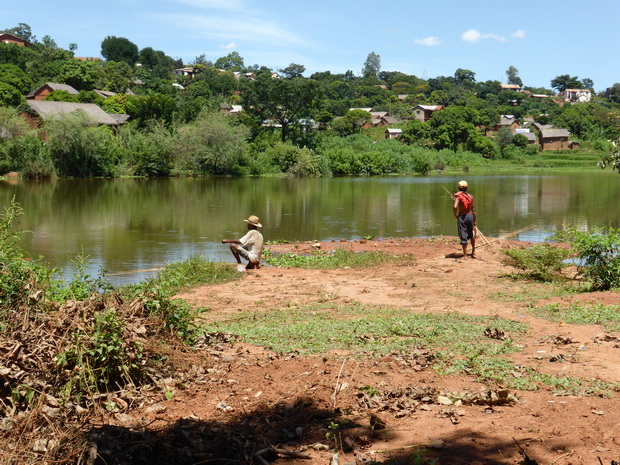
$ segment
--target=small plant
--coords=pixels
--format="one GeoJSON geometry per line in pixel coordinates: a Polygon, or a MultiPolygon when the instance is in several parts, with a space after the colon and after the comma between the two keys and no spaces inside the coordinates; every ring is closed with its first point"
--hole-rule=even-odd
{"type": "Polygon", "coordinates": [[[427,456],[429,451],[423,448],[413,452],[409,455],[410,463],[413,465],[433,465],[439,463],[437,458],[432,459],[427,456]]]}
{"type": "Polygon", "coordinates": [[[109,389],[115,389],[129,383],[138,384],[143,374],[140,362],[142,355],[142,349],[138,341],[125,342],[125,323],[119,314],[109,309],[104,312],[95,314],[92,326],[76,331],[73,336],[73,340],[68,349],[57,356],[57,364],[72,373],[73,377],[68,380],[66,388],[67,395],[71,393],[74,386],[80,392],[102,392],[109,389]]]}
{"type": "Polygon", "coordinates": [[[380,392],[375,388],[367,385],[363,387],[360,390],[369,396],[376,396],[380,395],[380,392]]]}
{"type": "Polygon", "coordinates": [[[18,244],[21,237],[22,232],[15,228],[15,224],[24,212],[20,205],[13,198],[9,207],[6,207],[4,213],[0,215],[0,309],[16,308],[20,306],[38,302],[40,298],[35,296],[40,295],[39,290],[45,291],[51,281],[52,272],[46,269],[42,264],[35,260],[27,260],[18,244]]]}
{"type": "Polygon", "coordinates": [[[564,262],[570,255],[570,250],[549,246],[551,245],[545,243],[526,248],[518,248],[503,250],[501,251],[509,258],[505,259],[505,263],[509,265],[524,271],[520,276],[529,279],[546,282],[554,281],[562,278],[561,271],[568,265],[564,262]]]}
{"type": "Polygon", "coordinates": [[[330,420],[330,424],[327,426],[328,430],[325,436],[327,440],[333,440],[335,444],[335,450],[339,449],[339,438],[340,440],[339,432],[340,424],[337,423],[332,420],[330,420]]]}
{"type": "Polygon", "coordinates": [[[578,268],[581,274],[590,284],[592,290],[607,290],[620,286],[620,229],[611,228],[593,228],[586,232],[579,231],[573,228],[561,233],[557,233],[555,237],[560,240],[567,240],[577,255],[578,263],[578,268]]]}

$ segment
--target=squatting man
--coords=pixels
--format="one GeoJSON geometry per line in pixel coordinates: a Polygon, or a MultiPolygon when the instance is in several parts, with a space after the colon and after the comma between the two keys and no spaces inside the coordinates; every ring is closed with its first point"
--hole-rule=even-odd
{"type": "Polygon", "coordinates": [[[230,249],[238,264],[242,265],[241,257],[249,262],[244,269],[254,269],[259,267],[263,246],[263,236],[257,229],[262,227],[257,216],[251,215],[249,218],[243,221],[247,223],[248,233],[238,240],[233,240],[225,239],[221,241],[224,244],[230,244],[230,249]]]}

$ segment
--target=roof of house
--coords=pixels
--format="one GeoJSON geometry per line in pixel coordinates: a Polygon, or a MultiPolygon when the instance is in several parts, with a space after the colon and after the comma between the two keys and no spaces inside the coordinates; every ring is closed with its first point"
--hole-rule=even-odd
{"type": "Polygon", "coordinates": [[[564,137],[568,138],[570,136],[570,132],[566,129],[562,128],[541,128],[540,132],[540,136],[543,138],[549,138],[564,137]]]}
{"type": "Polygon", "coordinates": [[[68,92],[72,95],[76,95],[80,93],[76,89],[69,85],[57,83],[48,82],[29,93],[26,97],[27,99],[36,96],[43,88],[48,87],[53,91],[59,90],[63,90],[68,92]]]}
{"type": "Polygon", "coordinates": [[[101,90],[94,90],[94,92],[100,96],[105,99],[110,97],[117,94],[116,93],[116,92],[101,90]]]}
{"type": "Polygon", "coordinates": [[[374,118],[380,118],[384,117],[389,116],[389,113],[384,111],[371,111],[371,116],[374,118]]]}
{"type": "Polygon", "coordinates": [[[93,120],[98,123],[111,126],[115,126],[119,124],[116,119],[107,113],[96,104],[88,103],[60,102],[41,100],[27,100],[26,102],[32,111],[39,115],[44,120],[53,119],[74,113],[78,111],[82,111],[93,120]]]}
{"type": "Polygon", "coordinates": [[[386,132],[392,134],[398,134],[402,133],[402,129],[398,128],[386,128],[386,132]]]}
{"type": "Polygon", "coordinates": [[[443,106],[441,105],[416,105],[417,106],[413,109],[420,108],[424,110],[433,111],[443,110],[443,106]]]}
{"type": "Polygon", "coordinates": [[[116,121],[118,125],[121,125],[128,121],[130,117],[130,115],[124,114],[119,114],[107,113],[108,115],[116,121]]]}
{"type": "Polygon", "coordinates": [[[1,34],[0,35],[0,41],[4,42],[9,41],[15,41],[22,42],[27,45],[31,47],[33,46],[30,42],[22,38],[9,33],[3,33],[1,34]]]}
{"type": "Polygon", "coordinates": [[[591,90],[589,89],[565,89],[564,92],[578,92],[591,93],[591,90]]]}
{"type": "Polygon", "coordinates": [[[512,125],[513,123],[517,122],[517,121],[514,115],[501,115],[499,125],[506,126],[512,125]]]}
{"type": "Polygon", "coordinates": [[[521,86],[516,84],[502,84],[500,85],[502,89],[521,89],[521,86]]]}
{"type": "Polygon", "coordinates": [[[392,124],[400,122],[400,120],[394,117],[390,116],[384,116],[386,117],[382,117],[382,120],[389,124],[392,124]]]}

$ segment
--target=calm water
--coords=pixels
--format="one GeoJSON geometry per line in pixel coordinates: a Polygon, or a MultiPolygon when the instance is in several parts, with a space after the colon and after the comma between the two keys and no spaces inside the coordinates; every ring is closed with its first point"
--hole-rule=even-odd
{"type": "MultiPolygon", "coordinates": [[[[33,257],[43,256],[50,265],[71,273],[76,255],[83,251],[91,260],[90,275],[97,275],[102,267],[114,284],[137,281],[153,274],[147,270],[199,254],[216,261],[233,261],[228,248],[220,243],[222,238],[239,238],[246,230],[243,220],[253,213],[261,218],[265,240],[306,240],[357,239],[367,235],[389,237],[455,235],[456,229],[449,198],[442,185],[452,190],[460,177],[428,177],[293,179],[208,179],[116,180],[64,180],[53,182],[0,183],[0,202],[7,207],[13,197],[24,209],[19,228],[29,232],[24,235],[24,248],[33,257]]],[[[466,176],[477,205],[479,229],[488,237],[496,237],[533,225],[533,227],[515,237],[520,240],[542,240],[552,231],[571,225],[581,228],[606,225],[620,227],[620,175],[602,171],[581,175],[545,176],[466,176]]]]}

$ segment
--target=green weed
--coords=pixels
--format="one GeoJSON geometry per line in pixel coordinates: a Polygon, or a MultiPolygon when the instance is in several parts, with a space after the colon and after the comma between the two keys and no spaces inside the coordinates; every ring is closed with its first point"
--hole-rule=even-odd
{"type": "Polygon", "coordinates": [[[95,314],[89,325],[79,329],[71,334],[72,340],[68,350],[57,355],[57,364],[73,374],[65,386],[65,392],[68,396],[71,392],[86,393],[113,390],[130,383],[139,385],[144,374],[140,361],[142,357],[142,349],[138,341],[125,341],[125,322],[121,315],[111,309],[95,314]]]}
{"type": "Polygon", "coordinates": [[[612,288],[620,287],[620,229],[610,228],[592,228],[585,232],[572,228],[556,234],[555,239],[567,241],[573,249],[577,258],[578,269],[585,280],[589,283],[591,290],[608,290],[612,288]]]}
{"type": "Polygon", "coordinates": [[[118,290],[127,300],[141,300],[146,311],[152,315],[158,315],[163,319],[166,330],[176,332],[186,343],[191,343],[196,335],[197,328],[195,324],[196,312],[192,309],[190,304],[173,296],[183,289],[197,284],[213,284],[227,282],[239,278],[241,274],[227,264],[212,262],[198,256],[194,256],[184,261],[169,264],[153,278],[137,284],[124,287],[118,290]]]}
{"type": "Polygon", "coordinates": [[[603,304],[589,305],[571,304],[567,306],[562,306],[558,304],[552,304],[531,309],[530,312],[535,316],[558,322],[560,321],[571,324],[590,325],[599,325],[610,331],[620,331],[620,306],[616,305],[601,305],[603,304]]]}
{"type": "Polygon", "coordinates": [[[532,247],[507,249],[501,251],[508,257],[504,262],[506,264],[524,271],[523,272],[512,276],[522,278],[545,282],[550,282],[557,281],[564,278],[560,272],[568,265],[564,262],[571,253],[570,250],[553,247],[545,243],[536,245],[532,247]]]}
{"type": "Polygon", "coordinates": [[[414,260],[412,256],[400,256],[392,255],[381,252],[362,252],[358,253],[340,249],[331,252],[317,251],[310,255],[301,255],[290,253],[282,254],[277,256],[270,253],[265,253],[264,256],[268,264],[274,266],[295,268],[318,269],[332,269],[347,268],[370,267],[379,265],[389,261],[410,260],[414,260]]]}
{"type": "Polygon", "coordinates": [[[231,321],[209,324],[205,331],[221,331],[237,334],[247,342],[264,346],[281,353],[294,352],[309,354],[323,353],[336,348],[345,348],[359,354],[384,354],[396,351],[405,351],[415,347],[449,348],[452,352],[469,353],[472,344],[486,346],[489,354],[505,354],[517,350],[510,340],[498,341],[483,337],[485,329],[491,325],[507,333],[525,332],[525,325],[501,318],[475,317],[455,313],[447,314],[415,314],[401,309],[369,307],[364,305],[346,306],[332,306],[323,304],[308,307],[273,310],[263,313],[241,314],[231,321]]]}

